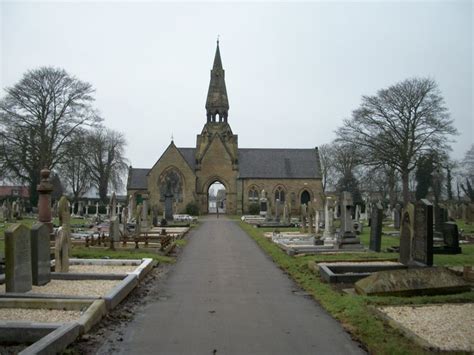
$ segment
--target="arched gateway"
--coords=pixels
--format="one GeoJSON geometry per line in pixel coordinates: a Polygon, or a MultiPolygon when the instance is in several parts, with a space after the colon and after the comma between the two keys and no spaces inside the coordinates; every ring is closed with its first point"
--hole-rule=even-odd
{"type": "Polygon", "coordinates": [[[220,54],[219,43],[217,44],[206,103],[206,120],[201,133],[197,135],[196,147],[187,148],[176,147],[173,140],[151,169],[138,169],[130,167],[127,185],[128,196],[132,196],[132,204],[136,203],[135,196],[139,195],[150,204],[149,211],[153,208],[163,212],[165,200],[170,203],[169,196],[173,196],[173,208],[176,213],[185,212],[187,204],[196,204],[202,214],[209,211],[209,190],[211,185],[218,180],[225,188],[225,207],[228,214],[248,213],[250,206],[258,203],[262,189],[271,193],[267,194],[271,206],[275,205],[274,198],[284,198],[295,214],[299,211],[301,202],[308,196],[320,196],[322,189],[319,154],[317,149],[247,149],[238,147],[238,136],[233,133],[228,120],[229,105],[225,81],[225,75],[220,54]],[[306,191],[304,198],[300,193],[306,191]]]}

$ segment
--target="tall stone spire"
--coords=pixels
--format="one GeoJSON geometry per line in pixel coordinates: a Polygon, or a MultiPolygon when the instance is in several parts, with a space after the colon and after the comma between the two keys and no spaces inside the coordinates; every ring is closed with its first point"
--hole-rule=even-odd
{"type": "Polygon", "coordinates": [[[207,98],[206,105],[207,122],[227,122],[229,106],[226,89],[225,80],[225,71],[223,70],[219,46],[219,40],[217,40],[217,46],[212,70],[211,71],[211,76],[207,98]]]}

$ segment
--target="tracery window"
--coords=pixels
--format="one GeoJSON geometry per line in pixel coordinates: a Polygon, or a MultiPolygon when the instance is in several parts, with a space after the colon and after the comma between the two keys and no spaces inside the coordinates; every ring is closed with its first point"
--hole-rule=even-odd
{"type": "Polygon", "coordinates": [[[259,194],[257,188],[254,186],[253,186],[249,189],[248,194],[248,198],[249,202],[258,202],[259,200],[259,194]]]}
{"type": "Polygon", "coordinates": [[[285,193],[284,189],[280,186],[275,190],[275,201],[278,200],[281,202],[285,202],[285,193]]]}

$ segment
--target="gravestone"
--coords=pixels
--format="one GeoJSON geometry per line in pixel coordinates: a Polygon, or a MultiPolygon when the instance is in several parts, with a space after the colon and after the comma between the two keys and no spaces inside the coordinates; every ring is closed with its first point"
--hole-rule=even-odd
{"type": "Polygon", "coordinates": [[[32,276],[31,253],[31,245],[30,232],[26,226],[19,224],[14,224],[5,231],[5,272],[6,292],[29,292],[32,288],[32,276]]]}
{"type": "Polygon", "coordinates": [[[412,253],[414,262],[429,266],[433,266],[433,205],[427,199],[422,199],[415,204],[415,217],[414,234],[413,249],[412,253]]]}
{"type": "Polygon", "coordinates": [[[275,204],[275,220],[276,222],[280,222],[280,200],[278,199],[276,199],[275,204]]]}
{"type": "Polygon", "coordinates": [[[397,203],[395,206],[394,211],[394,228],[398,230],[400,229],[401,221],[401,212],[402,208],[400,204],[397,203]]]}
{"type": "Polygon", "coordinates": [[[303,233],[307,233],[307,208],[306,204],[302,204],[301,207],[301,220],[303,231],[303,233]]]}
{"type": "Polygon", "coordinates": [[[65,196],[62,196],[58,204],[58,211],[59,223],[61,226],[58,230],[56,234],[55,241],[55,272],[69,272],[69,260],[70,238],[71,233],[70,226],[70,207],[69,202],[65,196]]]}
{"type": "Polygon", "coordinates": [[[98,217],[99,217],[99,204],[97,201],[96,205],[96,209],[95,216],[98,217]]]}
{"type": "Polygon", "coordinates": [[[109,210],[108,215],[110,212],[110,215],[108,216],[112,217],[116,216],[116,212],[117,204],[116,196],[115,192],[112,192],[112,195],[110,201],[109,210]]]}
{"type": "Polygon", "coordinates": [[[283,209],[283,222],[284,224],[288,224],[289,223],[288,216],[288,205],[285,201],[283,209]]]}
{"type": "Polygon", "coordinates": [[[375,208],[372,209],[371,220],[370,238],[369,249],[376,252],[380,252],[381,250],[382,229],[383,211],[383,207],[380,202],[376,204],[375,208]]]}
{"type": "Polygon", "coordinates": [[[51,279],[51,270],[50,247],[50,236],[49,229],[44,223],[36,223],[32,226],[31,233],[31,254],[32,276],[32,281],[33,285],[39,286],[47,284],[51,279]]]}
{"type": "Polygon", "coordinates": [[[462,253],[462,249],[459,245],[459,233],[457,224],[454,222],[444,222],[442,228],[443,240],[444,244],[442,248],[435,248],[435,253],[458,254],[462,253]]]}
{"type": "Polygon", "coordinates": [[[312,236],[314,233],[314,222],[313,218],[314,214],[314,209],[311,201],[308,201],[308,212],[307,210],[309,228],[309,232],[312,236]]]}
{"type": "Polygon", "coordinates": [[[165,194],[165,212],[164,210],[165,215],[165,219],[168,221],[172,221],[173,219],[173,195],[167,194],[165,194]]]}
{"type": "Polygon", "coordinates": [[[262,190],[261,192],[261,196],[259,201],[260,211],[260,216],[266,217],[267,212],[268,208],[268,202],[266,197],[266,193],[265,190],[262,190]]]}
{"type": "Polygon", "coordinates": [[[339,235],[338,245],[340,249],[356,248],[358,249],[363,248],[360,242],[360,238],[354,233],[352,217],[352,212],[353,204],[352,195],[348,192],[342,192],[340,199],[341,213],[340,221],[341,225],[339,235]]]}
{"type": "Polygon", "coordinates": [[[334,237],[333,222],[334,216],[333,207],[334,207],[332,198],[328,196],[327,198],[326,196],[325,209],[325,228],[323,234],[323,238],[324,240],[328,239],[333,239],[334,237]]]}
{"type": "Polygon", "coordinates": [[[110,218],[109,227],[109,228],[110,249],[115,251],[115,247],[114,243],[120,241],[119,221],[117,216],[113,216],[110,218]]]}
{"type": "Polygon", "coordinates": [[[415,207],[412,203],[408,203],[404,209],[402,213],[400,240],[399,255],[399,260],[403,265],[408,265],[411,259],[411,255],[412,245],[414,237],[414,219],[415,207]]]}

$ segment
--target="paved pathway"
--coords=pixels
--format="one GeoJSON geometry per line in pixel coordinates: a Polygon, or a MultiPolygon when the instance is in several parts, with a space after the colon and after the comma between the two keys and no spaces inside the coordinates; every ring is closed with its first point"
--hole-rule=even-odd
{"type": "Polygon", "coordinates": [[[149,304],[128,326],[124,336],[122,354],[129,354],[348,354],[359,354],[363,353],[339,324],[311,299],[298,294],[299,289],[234,222],[222,217],[211,216],[203,220],[203,224],[190,234],[189,242],[167,279],[159,286],[162,290],[160,299],[149,304]]]}

